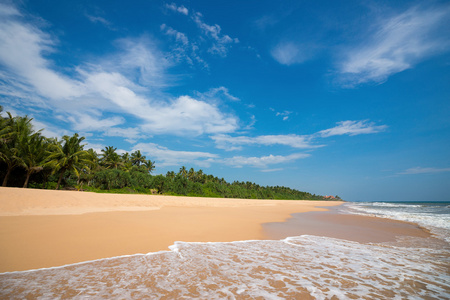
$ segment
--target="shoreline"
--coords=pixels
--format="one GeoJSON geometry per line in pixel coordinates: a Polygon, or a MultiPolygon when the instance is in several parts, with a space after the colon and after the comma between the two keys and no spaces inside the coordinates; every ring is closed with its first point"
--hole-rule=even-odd
{"type": "Polygon", "coordinates": [[[270,222],[283,222],[291,217],[292,212],[320,211],[326,209],[318,206],[339,205],[343,202],[333,201],[263,200],[185,197],[146,195],[100,194],[87,192],[39,190],[14,188],[0,188],[0,272],[20,271],[65,265],[75,263],[138,253],[147,253],[167,250],[175,241],[194,242],[227,242],[243,240],[258,240],[267,239],[260,224],[270,222]]]}
{"type": "Polygon", "coordinates": [[[263,227],[267,235],[272,239],[281,239],[292,236],[297,236],[306,234],[340,239],[362,243],[382,243],[397,242],[398,237],[430,238],[434,237],[430,230],[415,223],[385,218],[352,214],[339,212],[340,206],[327,207],[328,211],[320,211],[300,213],[293,213],[291,218],[284,222],[264,223],[263,227]]]}
{"type": "MultiPolygon", "coordinates": [[[[151,195],[100,194],[87,192],[38,190],[14,188],[0,188],[0,273],[56,267],[107,258],[166,251],[177,241],[190,242],[224,242],[280,239],[298,234],[287,234],[285,229],[293,226],[300,213],[305,222],[300,227],[305,230],[302,234],[312,234],[317,225],[309,216],[313,214],[329,216],[338,214],[326,210],[344,203],[340,201],[262,200],[244,199],[183,197],[151,195]],[[266,229],[274,224],[284,224],[285,228],[277,231],[285,236],[275,236],[266,229]]],[[[332,220],[327,217],[330,222],[325,226],[328,231],[324,236],[347,232],[353,225],[344,226],[343,231],[336,228],[343,225],[341,220],[332,220]]],[[[393,227],[391,220],[382,219],[378,221],[386,227],[380,233],[387,234],[393,227]]],[[[401,230],[401,234],[423,237],[424,230],[401,230]]],[[[367,236],[375,242],[373,233],[366,228],[358,234],[367,236]]],[[[371,217],[357,216],[366,225],[371,217]]],[[[394,220],[397,225],[407,223],[394,220]]]]}

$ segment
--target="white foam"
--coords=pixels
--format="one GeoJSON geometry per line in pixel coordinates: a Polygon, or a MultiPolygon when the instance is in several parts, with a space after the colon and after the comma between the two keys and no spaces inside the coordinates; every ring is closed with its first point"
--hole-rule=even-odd
{"type": "Polygon", "coordinates": [[[450,242],[450,214],[443,214],[435,213],[440,209],[445,207],[435,207],[424,205],[413,205],[405,204],[374,202],[376,203],[347,203],[345,207],[349,208],[348,212],[361,215],[373,216],[398,220],[416,223],[428,229],[433,233],[444,239],[448,242],[450,242]],[[393,209],[386,209],[386,207],[390,207],[393,209]]]}
{"type": "Polygon", "coordinates": [[[126,299],[159,298],[166,296],[170,298],[232,299],[261,297],[267,299],[301,298],[307,295],[320,299],[329,299],[334,296],[338,299],[359,298],[415,298],[432,297],[440,299],[450,298],[450,279],[448,275],[449,253],[444,250],[405,248],[384,245],[366,244],[316,236],[300,236],[278,241],[246,241],[226,243],[191,243],[177,242],[167,251],[144,255],[135,255],[102,260],[50,269],[0,274],[0,298],[23,298],[30,297],[46,299],[69,297],[74,299],[99,298],[117,298],[126,299]]]}

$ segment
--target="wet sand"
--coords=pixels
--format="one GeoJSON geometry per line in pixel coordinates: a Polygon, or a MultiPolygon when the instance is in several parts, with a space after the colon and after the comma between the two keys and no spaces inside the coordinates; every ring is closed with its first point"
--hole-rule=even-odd
{"type": "Polygon", "coordinates": [[[429,231],[416,224],[412,223],[381,218],[339,213],[339,208],[333,207],[329,207],[329,211],[314,212],[310,212],[295,214],[285,222],[267,223],[262,225],[268,238],[273,239],[283,239],[287,237],[303,235],[305,234],[343,239],[363,243],[378,243],[395,242],[400,237],[410,237],[427,238],[431,237],[429,231]]]}
{"type": "Polygon", "coordinates": [[[224,242],[244,240],[258,240],[267,238],[261,224],[269,222],[282,222],[289,218],[292,213],[327,210],[318,206],[341,205],[336,201],[287,201],[209,198],[179,197],[151,195],[124,195],[66,191],[57,191],[11,188],[0,188],[0,272],[16,271],[58,266],[108,257],[165,250],[176,241],[195,242],[224,242]]]}

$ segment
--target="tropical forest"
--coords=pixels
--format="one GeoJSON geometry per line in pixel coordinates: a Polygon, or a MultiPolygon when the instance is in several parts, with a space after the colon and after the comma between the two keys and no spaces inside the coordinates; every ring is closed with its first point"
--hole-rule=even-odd
{"type": "MultiPolygon", "coordinates": [[[[66,135],[61,138],[48,138],[43,135],[41,130],[33,130],[32,119],[26,116],[13,116],[8,112],[4,113],[0,105],[0,178],[3,187],[16,187],[46,189],[60,189],[99,192],[179,195],[186,196],[261,199],[322,200],[331,198],[300,191],[282,186],[262,186],[248,181],[242,182],[236,181],[229,183],[225,179],[206,174],[201,170],[196,170],[183,166],[177,171],[170,171],[163,175],[153,175],[155,168],[155,162],[143,155],[140,150],[119,154],[114,146],[107,146],[98,153],[93,149],[85,149],[84,138],[76,133],[71,136],[66,135]]],[[[340,200],[338,196],[332,198],[340,200]]]]}

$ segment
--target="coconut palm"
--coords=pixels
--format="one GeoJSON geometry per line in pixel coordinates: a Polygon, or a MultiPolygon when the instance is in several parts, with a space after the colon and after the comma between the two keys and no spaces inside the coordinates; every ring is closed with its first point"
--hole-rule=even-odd
{"type": "Polygon", "coordinates": [[[22,188],[26,188],[28,185],[29,179],[32,174],[42,171],[44,165],[47,158],[47,154],[48,140],[39,133],[32,134],[34,135],[24,137],[21,141],[19,147],[19,152],[21,159],[20,165],[26,170],[26,179],[22,188]]]}
{"type": "Polygon", "coordinates": [[[86,169],[89,163],[88,155],[87,151],[83,150],[84,146],[80,143],[86,138],[80,136],[76,133],[71,137],[67,136],[63,136],[63,141],[58,141],[50,146],[51,149],[51,153],[48,157],[48,161],[44,166],[49,166],[54,169],[54,173],[59,171],[59,177],[56,189],[59,189],[63,176],[66,171],[73,171],[79,179],[79,167],[85,167],[86,169]]]}
{"type": "Polygon", "coordinates": [[[128,172],[132,169],[133,165],[132,163],[130,154],[128,152],[124,152],[121,157],[122,161],[122,170],[126,172],[128,172]]]}
{"type": "Polygon", "coordinates": [[[180,175],[185,178],[187,177],[187,170],[185,166],[182,166],[179,171],[178,174],[179,175],[180,175]]]}
{"type": "Polygon", "coordinates": [[[105,149],[102,149],[102,158],[101,160],[103,164],[107,169],[111,169],[112,168],[116,169],[120,166],[124,164],[123,163],[120,156],[116,152],[117,148],[115,148],[112,146],[106,146],[105,149]]]}
{"type": "Polygon", "coordinates": [[[131,154],[131,160],[133,164],[134,165],[139,166],[144,163],[145,163],[146,159],[146,156],[143,156],[140,151],[141,150],[137,150],[132,153],[131,154]]]}
{"type": "Polygon", "coordinates": [[[148,173],[152,173],[152,172],[155,168],[154,162],[153,162],[150,160],[145,160],[145,163],[144,161],[143,166],[147,169],[148,173]]]}
{"type": "Polygon", "coordinates": [[[188,173],[187,176],[190,181],[194,181],[195,175],[196,174],[194,168],[190,168],[188,173]]]}
{"type": "Polygon", "coordinates": [[[22,141],[32,134],[31,118],[26,117],[12,117],[10,113],[7,113],[9,117],[5,119],[7,120],[2,119],[2,136],[0,144],[0,158],[6,165],[6,173],[3,181],[2,186],[6,186],[10,175],[12,170],[18,166],[23,164],[23,161],[20,155],[20,146],[22,141]]]}

